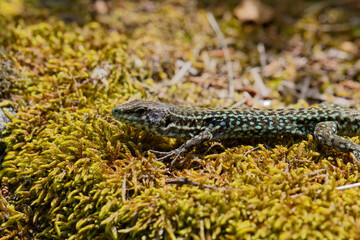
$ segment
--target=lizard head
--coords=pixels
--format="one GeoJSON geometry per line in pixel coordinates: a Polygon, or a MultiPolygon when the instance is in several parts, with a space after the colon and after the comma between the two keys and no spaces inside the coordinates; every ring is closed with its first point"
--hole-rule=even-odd
{"type": "Polygon", "coordinates": [[[135,100],[130,102],[116,107],[112,110],[112,114],[117,120],[137,128],[156,134],[160,134],[160,131],[166,127],[168,120],[168,113],[170,110],[170,106],[164,103],[147,101],[141,100],[135,100]]]}

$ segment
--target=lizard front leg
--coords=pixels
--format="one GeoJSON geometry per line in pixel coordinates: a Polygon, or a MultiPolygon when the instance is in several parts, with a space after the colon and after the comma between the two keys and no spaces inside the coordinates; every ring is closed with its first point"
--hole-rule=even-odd
{"type": "Polygon", "coordinates": [[[360,146],[357,144],[345,138],[338,135],[336,135],[338,131],[339,127],[338,123],[334,121],[324,121],[326,122],[321,122],[316,125],[315,128],[314,133],[315,139],[321,143],[335,148],[343,152],[350,153],[352,153],[357,160],[360,161],[360,146]]]}
{"type": "Polygon", "coordinates": [[[188,140],[182,145],[180,147],[169,152],[160,152],[151,150],[151,152],[156,153],[163,154],[167,154],[164,156],[155,160],[160,161],[162,161],[170,157],[175,156],[175,158],[171,161],[171,165],[172,167],[180,155],[181,154],[189,151],[194,147],[203,143],[206,141],[211,140],[213,136],[211,132],[207,130],[205,130],[192,138],[188,140]]]}

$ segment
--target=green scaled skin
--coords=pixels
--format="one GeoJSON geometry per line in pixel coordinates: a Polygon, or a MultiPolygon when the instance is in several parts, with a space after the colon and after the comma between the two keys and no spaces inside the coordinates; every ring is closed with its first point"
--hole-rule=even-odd
{"type": "Polygon", "coordinates": [[[189,140],[177,149],[167,153],[152,151],[166,155],[158,160],[163,160],[172,156],[176,156],[172,163],[173,164],[179,155],[206,141],[233,138],[271,137],[275,136],[288,135],[305,136],[310,134],[314,136],[317,141],[328,146],[333,147],[343,152],[349,152],[353,154],[357,160],[360,160],[360,146],[341,136],[355,136],[360,134],[360,111],[345,108],[335,105],[325,103],[317,107],[308,108],[276,109],[236,108],[212,108],[182,107],[164,103],[140,100],[139,99],[114,108],[112,112],[113,116],[118,120],[132,126],[160,136],[185,138],[189,140]]]}

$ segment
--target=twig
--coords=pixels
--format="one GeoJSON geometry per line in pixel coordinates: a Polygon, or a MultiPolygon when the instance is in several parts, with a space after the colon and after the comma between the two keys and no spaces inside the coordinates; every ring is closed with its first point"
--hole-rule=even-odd
{"type": "MultiPolygon", "coordinates": [[[[356,183],[350,184],[347,185],[341,186],[334,188],[337,190],[344,190],[357,187],[360,187],[360,182],[356,183]]],[[[299,196],[304,194],[302,193],[297,193],[299,194],[290,195],[290,197],[294,198],[299,196]]],[[[322,192],[320,188],[319,190],[316,191],[317,194],[320,194],[322,192]]]]}
{"type": "Polygon", "coordinates": [[[320,170],[316,170],[304,175],[303,174],[303,178],[306,178],[311,176],[316,175],[319,173],[326,171],[326,169],[318,169],[320,170]]]}
{"type": "Polygon", "coordinates": [[[311,79],[308,75],[307,77],[305,77],[303,84],[302,83],[300,94],[299,99],[301,99],[305,100],[309,91],[309,90],[311,79]]]}
{"type": "Polygon", "coordinates": [[[262,67],[265,67],[266,65],[267,59],[266,55],[265,48],[264,44],[260,42],[259,44],[258,42],[257,49],[258,50],[260,57],[260,62],[262,67]]]}
{"type": "Polygon", "coordinates": [[[184,76],[189,70],[191,68],[192,64],[190,61],[187,61],[175,75],[171,80],[170,82],[172,85],[178,83],[184,76]]]}
{"type": "Polygon", "coordinates": [[[344,190],[357,187],[360,187],[360,182],[356,183],[355,183],[342,186],[336,187],[337,190],[344,190]]]}
{"type": "MultiPolygon", "coordinates": [[[[164,182],[167,184],[177,184],[181,186],[185,184],[190,185],[196,186],[200,186],[200,183],[192,181],[191,181],[186,177],[182,177],[184,178],[170,179],[164,182]]],[[[206,188],[208,188],[214,190],[218,189],[217,187],[212,185],[206,184],[202,185],[206,188]]]]}
{"type": "Polygon", "coordinates": [[[217,36],[221,44],[222,50],[223,50],[227,68],[229,85],[229,97],[232,98],[233,98],[234,92],[233,73],[231,60],[229,51],[225,41],[224,35],[223,35],[219,26],[216,21],[216,20],[211,12],[207,12],[207,17],[209,22],[217,36]]]}
{"type": "Polygon", "coordinates": [[[122,185],[122,198],[123,202],[126,202],[126,174],[124,174],[124,179],[122,185]]]}
{"type": "Polygon", "coordinates": [[[254,79],[255,83],[255,84],[257,87],[261,96],[262,97],[266,97],[268,96],[270,91],[267,88],[264,83],[259,73],[259,69],[257,68],[252,68],[250,71],[250,72],[254,79]]]}

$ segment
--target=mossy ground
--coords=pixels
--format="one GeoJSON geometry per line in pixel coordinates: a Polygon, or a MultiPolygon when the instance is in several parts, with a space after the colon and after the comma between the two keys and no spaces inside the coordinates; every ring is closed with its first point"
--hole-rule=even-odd
{"type": "Polygon", "coordinates": [[[323,1],[272,1],[276,14],[274,21],[263,26],[240,23],[230,12],[236,1],[168,1],[112,1],[106,14],[97,14],[95,5],[84,0],[72,2],[40,1],[5,0],[0,3],[0,72],[1,106],[11,106],[18,111],[3,134],[7,147],[7,155],[1,164],[0,219],[0,239],[274,239],[360,239],[360,189],[356,188],[340,191],[336,187],[360,181],[359,166],[353,163],[349,155],[318,145],[309,135],[308,139],[279,138],[275,140],[259,139],[252,142],[220,143],[209,143],[182,157],[183,164],[174,169],[147,154],[147,149],[170,150],[182,142],[153,136],[120,123],[111,118],[111,109],[127,100],[139,98],[165,101],[184,105],[225,106],[245,99],[248,105],[259,106],[263,100],[269,100],[274,107],[294,104],[298,106],[327,101],[356,106],[360,98],[360,63],[359,59],[360,31],[358,27],[360,8],[356,0],[342,3],[323,1]],[[236,84],[234,99],[227,99],[227,74],[223,54],[218,40],[206,18],[206,11],[212,11],[216,16],[230,47],[236,84]],[[181,82],[173,84],[170,80],[185,61],[190,61],[196,72],[185,76],[181,82]],[[270,91],[267,96],[261,96],[249,68],[259,67],[265,84],[270,91]],[[186,177],[196,185],[169,185],[166,181],[186,177]],[[266,65],[262,67],[258,50],[259,43],[264,43],[266,51],[266,65]]]}

